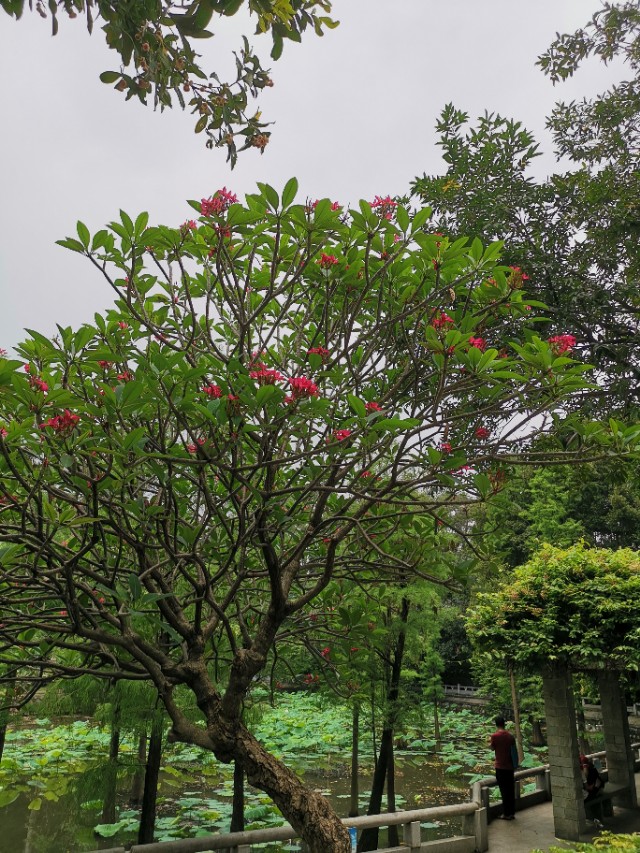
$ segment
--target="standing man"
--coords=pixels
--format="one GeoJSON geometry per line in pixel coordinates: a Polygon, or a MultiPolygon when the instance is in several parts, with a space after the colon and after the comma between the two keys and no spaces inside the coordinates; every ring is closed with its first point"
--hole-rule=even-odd
{"type": "Polygon", "coordinates": [[[515,793],[514,766],[512,758],[512,749],[515,745],[515,740],[512,734],[505,729],[505,720],[501,715],[495,718],[496,731],[491,735],[490,745],[495,753],[495,773],[503,804],[503,813],[500,819],[507,820],[515,820],[515,793]]]}

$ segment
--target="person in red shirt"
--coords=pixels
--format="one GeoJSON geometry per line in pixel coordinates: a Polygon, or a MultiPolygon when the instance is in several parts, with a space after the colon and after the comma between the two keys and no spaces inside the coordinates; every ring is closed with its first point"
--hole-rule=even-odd
{"type": "Polygon", "coordinates": [[[505,719],[499,715],[495,719],[496,731],[491,735],[490,745],[495,753],[495,773],[503,804],[503,813],[500,819],[515,820],[515,793],[514,766],[512,758],[512,749],[515,745],[515,740],[512,734],[505,729],[505,719]]]}

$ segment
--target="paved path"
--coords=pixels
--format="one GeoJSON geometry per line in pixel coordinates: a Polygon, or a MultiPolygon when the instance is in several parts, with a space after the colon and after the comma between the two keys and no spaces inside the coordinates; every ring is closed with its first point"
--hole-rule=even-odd
{"type": "MultiPolygon", "coordinates": [[[[554,838],[552,803],[548,802],[519,812],[514,821],[493,820],[489,825],[489,853],[529,853],[537,848],[546,852],[551,846],[570,847],[570,843],[554,838]]],[[[604,818],[604,829],[619,833],[640,832],[640,810],[628,810],[614,807],[614,817],[604,818]]],[[[587,826],[592,830],[582,837],[580,841],[589,841],[600,833],[590,822],[587,826]]],[[[636,773],[636,788],[638,792],[638,800],[640,803],[640,776],[636,773]]]]}

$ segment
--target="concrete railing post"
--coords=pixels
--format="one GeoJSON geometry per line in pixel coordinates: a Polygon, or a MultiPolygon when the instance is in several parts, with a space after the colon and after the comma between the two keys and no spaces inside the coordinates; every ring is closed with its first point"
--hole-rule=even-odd
{"type": "Polygon", "coordinates": [[[414,821],[402,825],[402,835],[403,843],[412,851],[420,851],[421,845],[421,829],[419,821],[414,821]]]}

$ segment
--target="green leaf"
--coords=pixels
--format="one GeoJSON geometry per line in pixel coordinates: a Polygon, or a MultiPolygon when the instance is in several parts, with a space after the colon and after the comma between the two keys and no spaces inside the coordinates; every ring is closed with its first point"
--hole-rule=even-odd
{"type": "Polygon", "coordinates": [[[108,70],[103,72],[99,75],[99,79],[106,84],[111,84],[116,82],[121,79],[121,74],[118,72],[108,70]]]}
{"type": "Polygon", "coordinates": [[[366,408],[365,403],[356,396],[352,394],[348,394],[347,397],[348,402],[351,408],[357,416],[362,418],[366,417],[366,408]]]}
{"type": "Polygon", "coordinates": [[[282,203],[283,209],[289,207],[295,199],[298,189],[298,180],[293,176],[286,184],[282,193],[282,203]]]}
{"type": "Polygon", "coordinates": [[[138,575],[132,572],[128,577],[128,583],[131,594],[131,598],[134,602],[142,596],[143,588],[138,575]]]}
{"type": "Polygon", "coordinates": [[[413,218],[411,231],[413,233],[422,227],[431,218],[432,214],[432,209],[428,207],[422,209],[415,214],[413,218]]]}
{"type": "Polygon", "coordinates": [[[76,252],[84,253],[85,249],[82,243],[72,238],[65,239],[56,241],[56,244],[76,252]]]}

